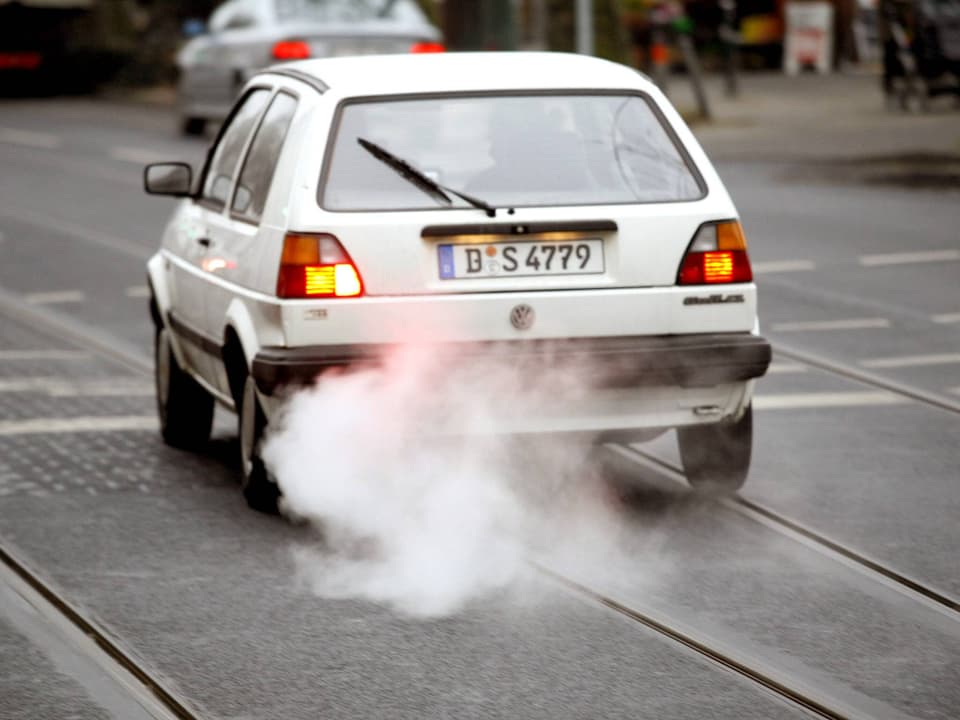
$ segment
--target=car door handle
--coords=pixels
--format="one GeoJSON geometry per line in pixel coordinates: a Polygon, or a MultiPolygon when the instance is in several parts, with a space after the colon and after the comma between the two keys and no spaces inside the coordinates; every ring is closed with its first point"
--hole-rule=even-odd
{"type": "Polygon", "coordinates": [[[210,238],[205,237],[197,238],[197,242],[202,246],[206,248],[210,247],[212,243],[210,238]]]}

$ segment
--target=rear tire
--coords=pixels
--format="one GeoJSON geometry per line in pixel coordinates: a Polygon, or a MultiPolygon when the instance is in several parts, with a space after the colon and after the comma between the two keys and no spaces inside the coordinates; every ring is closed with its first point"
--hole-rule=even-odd
{"type": "Polygon", "coordinates": [[[742,487],[746,479],[751,460],[753,431],[752,416],[752,406],[748,406],[740,419],[678,429],[678,440],[681,459],[689,483],[694,490],[705,493],[723,495],[734,493],[742,487]]]}
{"type": "Polygon", "coordinates": [[[241,467],[241,489],[249,507],[260,512],[271,514],[278,514],[278,503],[280,496],[280,490],[270,475],[260,455],[260,447],[267,424],[266,418],[256,394],[255,382],[249,374],[245,378],[240,404],[238,408],[238,421],[241,467]]]}
{"type": "Polygon", "coordinates": [[[181,368],[171,348],[169,330],[162,328],[155,333],[155,382],[157,405],[161,434],[165,443],[176,448],[194,450],[203,446],[209,440],[214,412],[214,398],[192,377],[181,368]]]}

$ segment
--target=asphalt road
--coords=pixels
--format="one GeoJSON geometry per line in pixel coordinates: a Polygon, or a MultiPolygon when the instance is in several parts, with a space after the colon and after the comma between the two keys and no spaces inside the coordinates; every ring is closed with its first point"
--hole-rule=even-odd
{"type": "MultiPolygon", "coordinates": [[[[164,109],[76,100],[0,104],[0,540],[205,718],[410,717],[615,718],[762,718],[804,716],[809,712],[635,621],[627,611],[652,614],[839,707],[850,717],[953,718],[960,701],[960,616],[785,530],[724,504],[695,501],[667,475],[624,463],[614,451],[597,462],[606,474],[636,483],[629,504],[612,503],[598,482],[595,496],[565,509],[555,520],[584,538],[576,553],[544,553],[518,581],[523,590],[480,597],[446,618],[413,618],[374,603],[316,597],[299,578],[290,549],[318,542],[309,528],[248,512],[237,490],[231,418],[221,416],[209,451],[195,456],[165,448],[155,431],[149,362],[152,338],[144,294],[144,262],[153,250],[172,204],[141,193],[141,165],[157,158],[201,162],[206,143],[175,136],[175,119],[164,109]],[[581,587],[555,582],[554,572],[581,587]],[[65,324],[81,338],[57,332],[65,324]]],[[[771,373],[757,385],[755,462],[743,496],[952,599],[959,597],[960,483],[960,401],[960,194],[798,179],[794,168],[774,159],[746,162],[727,156],[718,166],[743,216],[758,279],[762,329],[779,351],[771,373]],[[943,402],[940,407],[894,391],[900,387],[943,402]]],[[[122,715],[114,698],[12,600],[0,612],[0,718],[90,718],[122,715]]],[[[667,463],[677,462],[674,438],[668,435],[643,448],[667,463]]]]}

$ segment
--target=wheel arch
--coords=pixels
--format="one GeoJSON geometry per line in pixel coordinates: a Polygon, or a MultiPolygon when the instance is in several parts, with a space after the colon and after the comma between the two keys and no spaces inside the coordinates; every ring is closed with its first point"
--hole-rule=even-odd
{"type": "Polygon", "coordinates": [[[169,327],[169,313],[172,302],[171,294],[164,268],[165,259],[159,251],[147,261],[147,281],[149,296],[149,310],[156,334],[163,330],[167,330],[171,349],[178,364],[182,367],[187,366],[180,342],[180,338],[169,327]]]}
{"type": "Polygon", "coordinates": [[[163,268],[163,259],[161,253],[157,253],[147,261],[147,282],[150,298],[149,303],[151,318],[156,329],[160,330],[167,325],[167,316],[171,303],[170,293],[163,268]]]}
{"type": "Polygon", "coordinates": [[[246,305],[238,299],[234,299],[229,305],[226,313],[222,341],[222,357],[232,397],[238,410],[240,406],[244,381],[252,366],[253,359],[260,347],[255,325],[246,305]]]}

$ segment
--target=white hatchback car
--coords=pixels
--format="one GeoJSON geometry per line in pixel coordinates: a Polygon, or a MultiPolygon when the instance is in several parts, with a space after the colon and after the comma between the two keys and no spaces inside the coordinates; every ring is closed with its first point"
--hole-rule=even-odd
{"type": "Polygon", "coordinates": [[[257,452],[265,426],[283,402],[284,388],[310,382],[329,368],[366,363],[411,340],[414,328],[430,327],[430,339],[469,358],[490,354],[549,362],[584,361],[578,400],[511,425],[516,432],[577,432],[595,439],[643,440],[677,427],[682,460],[691,486],[736,490],[746,478],[752,450],[752,380],[766,373],[771,347],[758,333],[756,290],[736,209],[705,154],[674,108],[649,80],[627,67],[584,56],[538,53],[373,56],[305,61],[264,70],[249,81],[208,154],[196,184],[188,164],[160,163],[145,168],[146,192],[183,197],[148,268],[156,343],[157,397],[163,437],[171,445],[196,448],[209,437],[214,399],[238,412],[244,494],[253,508],[273,510],[279,494],[257,452]]]}

